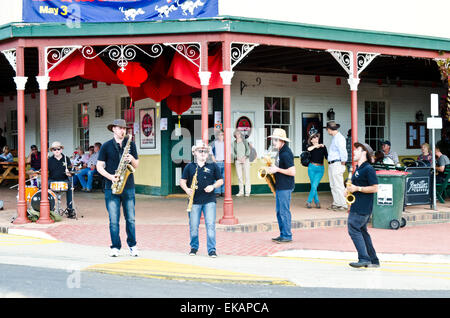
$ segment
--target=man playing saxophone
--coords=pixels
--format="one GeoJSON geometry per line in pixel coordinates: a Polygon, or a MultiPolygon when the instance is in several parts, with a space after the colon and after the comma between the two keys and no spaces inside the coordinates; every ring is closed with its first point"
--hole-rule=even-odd
{"type": "Polygon", "coordinates": [[[106,206],[109,216],[109,227],[112,244],[110,248],[110,257],[117,257],[121,248],[121,242],[119,234],[120,206],[122,205],[124,216],[126,223],[127,243],[129,247],[131,256],[139,256],[136,244],[135,225],[135,188],[133,174],[129,175],[121,193],[117,194],[112,194],[112,183],[117,184],[122,177],[116,172],[121,161],[132,166],[135,170],[139,164],[138,156],[135,143],[132,140],[129,144],[129,153],[124,152],[129,137],[125,137],[127,128],[125,120],[121,119],[116,119],[112,124],[108,125],[107,129],[113,133],[113,138],[103,144],[100,149],[96,166],[97,170],[105,179],[105,200],[106,206]]]}
{"type": "Polygon", "coordinates": [[[191,249],[189,255],[195,256],[199,248],[199,241],[198,236],[201,213],[203,212],[205,218],[205,222],[207,238],[207,247],[208,255],[213,258],[217,257],[216,250],[216,235],[215,231],[216,213],[216,196],[214,190],[222,186],[223,182],[219,166],[213,162],[207,162],[208,157],[211,152],[210,146],[200,140],[192,147],[192,151],[195,158],[194,162],[190,163],[184,168],[182,176],[180,180],[180,186],[190,198],[193,196],[193,202],[189,216],[190,238],[190,245],[191,249]],[[195,175],[198,183],[195,187],[191,187],[195,175]]]}

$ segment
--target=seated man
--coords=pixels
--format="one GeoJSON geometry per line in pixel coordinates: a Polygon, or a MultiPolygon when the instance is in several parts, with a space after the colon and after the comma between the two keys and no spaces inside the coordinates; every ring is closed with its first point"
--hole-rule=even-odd
{"type": "Polygon", "coordinates": [[[0,161],[7,162],[13,162],[14,160],[14,158],[11,152],[10,151],[9,146],[5,145],[2,150],[2,154],[0,154],[0,161]]]}
{"type": "Polygon", "coordinates": [[[101,143],[95,143],[94,148],[94,152],[90,157],[87,163],[86,164],[87,167],[81,170],[80,171],[80,172],[76,174],[76,176],[82,187],[82,191],[86,191],[88,192],[92,191],[93,177],[94,174],[97,173],[96,167],[98,155],[99,151],[101,147],[101,143]],[[87,181],[85,180],[85,176],[87,176],[87,181]]]}
{"type": "MultiPolygon", "coordinates": [[[[71,179],[71,175],[69,171],[71,170],[71,166],[70,159],[62,153],[63,146],[60,142],[56,141],[51,144],[50,150],[54,155],[48,158],[48,183],[50,188],[51,183],[55,181],[62,181],[66,182],[70,185],[71,179]]],[[[66,196],[68,217],[71,218],[75,217],[75,212],[72,205],[72,191],[70,190],[70,186],[68,186],[69,190],[66,192],[66,196]]]]}
{"type": "Polygon", "coordinates": [[[436,179],[436,183],[443,183],[445,175],[444,174],[445,167],[450,164],[450,160],[449,159],[446,155],[442,153],[439,147],[436,147],[435,150],[436,157],[438,158],[436,162],[436,173],[437,171],[436,179]]]}
{"type": "Polygon", "coordinates": [[[39,172],[41,168],[41,154],[38,150],[37,146],[36,145],[32,145],[31,147],[31,151],[27,158],[26,159],[26,163],[30,165],[30,169],[25,173],[30,176],[30,180],[32,180],[32,185],[38,186],[37,182],[34,177],[38,174],[36,173],[39,172]]]}
{"type": "Polygon", "coordinates": [[[390,141],[386,140],[381,143],[382,147],[382,150],[384,154],[384,158],[385,157],[391,158],[395,165],[399,164],[399,160],[398,156],[396,152],[391,151],[391,145],[390,141]]]}

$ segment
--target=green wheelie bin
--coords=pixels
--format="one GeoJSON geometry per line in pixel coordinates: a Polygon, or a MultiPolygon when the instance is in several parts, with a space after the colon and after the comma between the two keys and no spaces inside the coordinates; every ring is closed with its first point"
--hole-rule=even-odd
{"type": "Polygon", "coordinates": [[[404,171],[390,170],[380,170],[376,172],[378,179],[378,191],[375,195],[372,217],[372,228],[392,229],[396,230],[406,225],[406,219],[402,217],[402,213],[404,205],[405,182],[406,178],[409,173],[404,171]]]}

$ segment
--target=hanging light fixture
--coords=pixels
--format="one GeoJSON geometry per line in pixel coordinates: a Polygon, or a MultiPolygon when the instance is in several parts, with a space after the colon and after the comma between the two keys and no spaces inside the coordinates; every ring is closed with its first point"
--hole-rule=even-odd
{"type": "Polygon", "coordinates": [[[335,118],[335,111],[334,113],[333,108],[330,108],[327,113],[327,117],[328,121],[333,121],[335,118]]]}
{"type": "Polygon", "coordinates": [[[95,117],[102,117],[103,115],[103,108],[101,106],[97,106],[95,110],[95,117]]]}

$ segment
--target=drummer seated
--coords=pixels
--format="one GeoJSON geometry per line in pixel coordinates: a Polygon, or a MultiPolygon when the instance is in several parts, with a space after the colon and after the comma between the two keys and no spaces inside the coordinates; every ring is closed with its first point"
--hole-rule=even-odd
{"type": "Polygon", "coordinates": [[[66,195],[67,209],[69,213],[69,217],[75,215],[72,204],[72,192],[70,188],[69,184],[71,184],[71,175],[69,171],[71,170],[71,166],[70,159],[62,153],[63,148],[64,148],[62,144],[58,142],[53,142],[50,150],[54,154],[48,160],[48,177],[49,187],[51,188],[52,182],[67,182],[68,186],[67,188],[66,195]]]}

